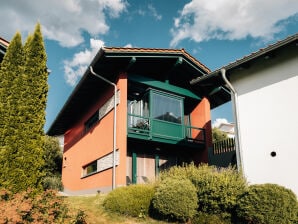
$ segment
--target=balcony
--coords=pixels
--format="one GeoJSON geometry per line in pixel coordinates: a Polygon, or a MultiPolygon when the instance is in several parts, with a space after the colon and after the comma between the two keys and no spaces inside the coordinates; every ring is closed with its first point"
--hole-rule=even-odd
{"type": "Polygon", "coordinates": [[[195,146],[199,144],[204,146],[205,142],[205,129],[197,127],[182,124],[174,121],[172,122],[158,119],[150,117],[145,117],[132,114],[128,114],[128,137],[133,138],[148,140],[166,143],[173,144],[179,144],[191,146],[195,146]]]}

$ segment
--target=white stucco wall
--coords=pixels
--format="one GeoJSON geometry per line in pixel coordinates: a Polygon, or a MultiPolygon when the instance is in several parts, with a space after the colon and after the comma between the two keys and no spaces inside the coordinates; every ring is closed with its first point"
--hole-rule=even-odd
{"type": "Polygon", "coordinates": [[[250,68],[236,72],[231,75],[231,82],[238,93],[238,101],[242,154],[244,173],[248,180],[251,184],[270,183],[274,183],[282,185],[293,190],[298,197],[298,90],[298,47],[283,52],[272,59],[261,61],[255,64],[252,64],[250,68]],[[271,156],[271,152],[276,152],[276,157],[271,156]]]}

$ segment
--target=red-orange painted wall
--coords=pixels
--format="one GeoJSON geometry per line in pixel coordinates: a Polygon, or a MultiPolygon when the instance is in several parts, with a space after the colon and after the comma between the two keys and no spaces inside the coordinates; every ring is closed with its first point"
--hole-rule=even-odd
{"type": "MultiPolygon", "coordinates": [[[[193,126],[204,128],[205,130],[206,145],[204,150],[202,151],[197,151],[199,152],[196,156],[196,162],[198,163],[202,162],[204,163],[208,163],[208,148],[213,146],[212,145],[212,136],[211,117],[210,104],[207,98],[203,98],[202,100],[191,113],[191,122],[193,126]]],[[[192,132],[194,138],[195,137],[201,138],[202,133],[194,131],[193,134],[192,132]]]]}
{"type": "MultiPolygon", "coordinates": [[[[113,150],[113,110],[110,111],[105,117],[101,119],[97,125],[90,130],[87,134],[83,135],[84,129],[84,124],[93,113],[97,110],[109,99],[112,97],[115,89],[111,87],[101,99],[91,108],[87,114],[82,115],[82,119],[69,130],[64,136],[65,146],[63,157],[62,181],[65,189],[69,191],[76,191],[100,188],[111,188],[112,184],[112,168],[90,176],[82,178],[83,166],[88,164],[112,152],[113,150]]],[[[116,186],[122,185],[126,185],[126,139],[127,133],[126,129],[127,103],[127,79],[126,74],[120,74],[117,82],[117,86],[120,91],[120,102],[117,107],[117,147],[120,153],[120,162],[116,169],[116,186]]]]}
{"type": "MultiPolygon", "coordinates": [[[[84,131],[84,123],[109,99],[113,96],[114,90],[111,86],[107,91],[89,111],[87,114],[83,115],[81,120],[74,124],[72,128],[66,132],[64,137],[65,143],[65,147],[63,159],[62,181],[66,190],[72,192],[96,189],[111,189],[112,185],[112,168],[106,170],[90,176],[82,178],[83,166],[88,164],[112,152],[113,150],[113,110],[108,113],[105,117],[101,119],[97,125],[92,128],[89,132],[83,135],[84,131]]],[[[126,185],[127,135],[127,75],[124,73],[119,75],[117,82],[117,86],[120,91],[120,102],[117,107],[117,147],[120,153],[120,162],[116,169],[116,186],[121,186],[126,185]]],[[[204,98],[195,108],[191,114],[191,122],[193,126],[205,128],[206,132],[206,146],[204,150],[198,149],[195,159],[196,163],[203,162],[208,162],[208,147],[212,146],[211,131],[210,106],[208,99],[204,98]]],[[[198,136],[199,139],[201,132],[193,132],[193,137],[198,136]]]]}

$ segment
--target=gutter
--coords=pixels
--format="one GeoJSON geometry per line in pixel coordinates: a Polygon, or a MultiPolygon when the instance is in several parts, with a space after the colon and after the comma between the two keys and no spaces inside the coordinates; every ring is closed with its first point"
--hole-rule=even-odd
{"type": "Polygon", "coordinates": [[[230,90],[232,94],[231,94],[233,106],[233,110],[235,121],[235,135],[236,153],[237,167],[238,171],[243,171],[242,149],[240,130],[239,116],[238,105],[238,96],[237,92],[230,82],[229,81],[226,76],[226,69],[224,68],[223,67],[220,71],[223,79],[227,86],[230,90]]]}
{"type": "Polygon", "coordinates": [[[113,161],[112,184],[112,190],[116,189],[115,188],[116,176],[116,148],[117,150],[116,144],[117,130],[116,132],[117,125],[116,121],[117,121],[117,100],[117,90],[118,92],[117,86],[116,84],[103,77],[98,74],[94,72],[92,66],[90,66],[90,72],[95,76],[114,87],[114,108],[113,127],[113,161]]]}

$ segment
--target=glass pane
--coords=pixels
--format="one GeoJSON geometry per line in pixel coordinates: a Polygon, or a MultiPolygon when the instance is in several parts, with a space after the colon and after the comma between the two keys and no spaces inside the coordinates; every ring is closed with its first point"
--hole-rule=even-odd
{"type": "Polygon", "coordinates": [[[170,122],[177,123],[181,124],[182,108],[182,101],[181,99],[173,98],[169,96],[161,95],[154,93],[153,92],[152,99],[152,117],[155,119],[162,120],[170,122]]]}

